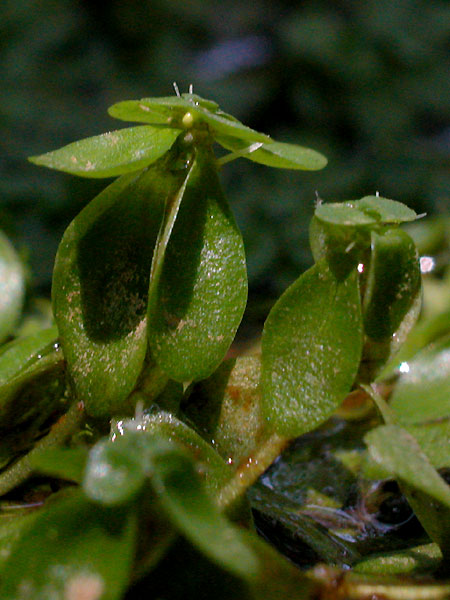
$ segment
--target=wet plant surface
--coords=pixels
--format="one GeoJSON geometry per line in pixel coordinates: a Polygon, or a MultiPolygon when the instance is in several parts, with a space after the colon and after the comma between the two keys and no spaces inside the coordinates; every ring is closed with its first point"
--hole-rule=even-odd
{"type": "Polygon", "coordinates": [[[0,597],[5,600],[108,600],[145,597],[172,599],[196,597],[337,600],[447,598],[450,543],[449,429],[450,405],[448,226],[422,224],[417,214],[402,203],[376,195],[330,204],[318,199],[309,233],[315,265],[300,275],[272,307],[254,352],[232,358],[228,354],[247,302],[246,258],[242,238],[220,185],[219,170],[233,159],[244,158],[275,168],[315,170],[325,167],[326,157],[308,148],[279,142],[240,123],[210,100],[176,90],[176,96],[120,102],[109,109],[113,117],[143,124],[88,138],[32,159],[33,163],[85,177],[118,177],[83,209],[67,228],[56,255],[52,291],[53,325],[48,305],[13,311],[23,303],[23,267],[5,237],[1,258],[8,265],[4,281],[12,279],[0,329],[0,427],[4,435],[0,451],[0,597]],[[216,159],[214,143],[231,152],[216,159]],[[421,256],[425,238],[433,254],[421,256]]]}

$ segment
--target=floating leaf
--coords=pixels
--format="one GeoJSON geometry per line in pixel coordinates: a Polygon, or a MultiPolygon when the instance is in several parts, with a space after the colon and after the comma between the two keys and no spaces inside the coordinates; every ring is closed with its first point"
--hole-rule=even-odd
{"type": "Polygon", "coordinates": [[[55,263],[52,294],[55,315],[70,376],[78,399],[85,401],[87,413],[96,416],[109,416],[121,407],[134,386],[141,369],[146,351],[146,315],[150,267],[165,202],[177,188],[179,174],[168,170],[163,161],[137,174],[126,175],[114,182],[102,192],[75,218],[66,231],[59,247],[55,263]]]}
{"type": "Polygon", "coordinates": [[[13,332],[19,318],[21,314],[25,291],[25,279],[23,266],[15,250],[5,235],[0,230],[0,342],[4,341],[7,336],[13,332]]]}
{"type": "Polygon", "coordinates": [[[23,532],[19,542],[14,547],[14,551],[6,561],[0,586],[0,597],[4,600],[15,600],[23,598],[62,600],[88,598],[94,600],[120,600],[128,583],[134,552],[134,542],[136,534],[136,520],[131,513],[115,514],[113,520],[110,513],[85,499],[80,492],[75,492],[68,497],[55,501],[44,508],[23,532]]]}
{"type": "Polygon", "coordinates": [[[371,256],[363,305],[363,319],[365,332],[372,338],[379,341],[386,339],[393,335],[400,325],[420,291],[420,272],[417,252],[413,241],[408,234],[397,228],[388,230],[381,234],[372,231],[371,256]]]}
{"type": "Polygon", "coordinates": [[[214,137],[218,134],[252,142],[271,142],[270,137],[245,126],[232,116],[222,112],[214,102],[202,99],[198,95],[184,94],[180,97],[176,96],[156,98],[145,98],[140,100],[119,102],[111,107],[108,111],[111,116],[126,121],[144,122],[154,124],[163,124],[182,129],[190,129],[203,123],[208,125],[214,137]],[[187,113],[191,116],[186,117],[187,113]]]}
{"type": "Polygon", "coordinates": [[[227,149],[240,154],[244,157],[252,161],[272,167],[288,169],[313,170],[319,170],[323,168],[327,165],[327,159],[320,153],[311,149],[294,144],[275,142],[262,143],[262,145],[255,144],[254,147],[247,141],[242,142],[241,140],[231,137],[223,136],[216,136],[216,141],[227,149]],[[248,152],[243,151],[248,148],[248,152]]]}
{"type": "Polygon", "coordinates": [[[272,426],[277,432],[290,437],[297,436],[312,429],[329,417],[350,390],[358,369],[362,347],[362,327],[359,294],[356,272],[351,273],[345,281],[339,281],[328,268],[325,261],[321,260],[304,274],[282,295],[269,314],[264,329],[262,341],[262,401],[263,411],[272,426]]]}
{"type": "Polygon", "coordinates": [[[148,333],[152,355],[161,368],[170,378],[183,382],[205,378],[212,373],[223,358],[232,341],[243,314],[247,296],[247,281],[244,249],[242,239],[222,192],[213,158],[207,149],[199,148],[188,176],[175,201],[168,209],[163,232],[159,240],[152,268],[152,275],[149,292],[148,333]]]}
{"type": "Polygon", "coordinates": [[[331,224],[345,226],[366,226],[386,224],[398,224],[404,222],[412,221],[418,218],[417,214],[402,203],[377,196],[366,196],[359,200],[337,203],[323,203],[317,206],[315,212],[315,216],[320,220],[331,224]]]}
{"type": "Polygon", "coordinates": [[[42,155],[29,158],[29,160],[35,164],[62,171],[83,177],[96,178],[113,177],[136,171],[153,163],[170,149],[180,132],[179,130],[166,128],[157,128],[149,126],[139,126],[110,132],[75,142],[56,150],[42,155]]]}

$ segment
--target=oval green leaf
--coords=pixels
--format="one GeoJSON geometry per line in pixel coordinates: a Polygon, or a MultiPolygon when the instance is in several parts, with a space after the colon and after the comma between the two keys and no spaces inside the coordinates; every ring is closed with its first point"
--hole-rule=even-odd
{"type": "Polygon", "coordinates": [[[404,222],[413,221],[419,216],[411,209],[399,202],[378,196],[366,196],[359,200],[351,201],[340,203],[323,203],[317,206],[315,216],[319,219],[325,222],[337,225],[348,226],[362,226],[384,224],[392,223],[397,224],[404,222]]]}
{"type": "Polygon", "coordinates": [[[232,341],[245,309],[247,294],[247,281],[244,250],[242,238],[223,195],[213,157],[207,149],[199,148],[188,176],[178,195],[176,202],[167,208],[165,225],[155,255],[149,292],[148,331],[149,342],[153,358],[170,378],[182,382],[203,379],[212,373],[225,355],[232,341]]]}
{"type": "Polygon", "coordinates": [[[110,514],[100,507],[87,501],[80,492],[75,492],[68,497],[55,501],[41,511],[21,533],[20,538],[5,565],[0,586],[0,597],[4,600],[15,600],[22,598],[62,600],[87,598],[91,599],[116,600],[122,598],[129,581],[134,552],[136,532],[136,520],[132,513],[115,514],[113,524],[110,514]]]}
{"type": "Polygon", "coordinates": [[[1,292],[0,301],[0,343],[11,334],[16,326],[22,311],[25,291],[25,276],[22,264],[18,255],[6,236],[0,230],[0,288],[1,292]]]}
{"type": "Polygon", "coordinates": [[[305,170],[319,170],[325,167],[328,161],[323,155],[314,150],[294,144],[277,142],[262,143],[259,147],[257,144],[249,145],[248,141],[242,142],[241,139],[218,135],[215,140],[227,149],[240,154],[242,157],[258,163],[277,168],[305,170]],[[244,152],[247,147],[249,152],[244,152]]]}
{"type": "Polygon", "coordinates": [[[169,171],[163,161],[137,174],[124,175],[99,194],[75,219],[67,229],[58,249],[54,271],[52,295],[55,316],[70,376],[77,398],[85,403],[88,414],[99,417],[108,416],[120,409],[135,384],[140,372],[146,352],[146,315],[150,266],[166,199],[177,187],[177,175],[169,171]]]}
{"type": "Polygon", "coordinates": [[[356,272],[352,272],[344,281],[339,281],[328,268],[325,261],[321,260],[298,279],[281,297],[272,309],[265,324],[262,340],[262,403],[263,411],[271,426],[278,433],[292,438],[309,431],[327,419],[339,405],[349,391],[357,373],[362,349],[362,324],[359,291],[356,272]]]}
{"type": "Polygon", "coordinates": [[[419,263],[417,253],[414,242],[408,234],[399,228],[394,228],[379,234],[373,231],[371,241],[371,256],[366,289],[363,302],[363,318],[365,332],[373,339],[378,341],[388,339],[399,327],[420,290],[421,283],[419,263]]]}
{"type": "Polygon", "coordinates": [[[136,171],[153,163],[170,149],[180,132],[179,130],[166,128],[157,128],[149,126],[139,126],[110,132],[75,142],[56,150],[42,155],[28,158],[34,164],[89,178],[98,178],[113,177],[136,171]]]}

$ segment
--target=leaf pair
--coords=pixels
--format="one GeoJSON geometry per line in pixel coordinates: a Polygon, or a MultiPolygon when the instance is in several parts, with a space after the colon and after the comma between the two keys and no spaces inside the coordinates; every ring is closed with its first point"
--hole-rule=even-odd
{"type": "Polygon", "coordinates": [[[323,168],[327,162],[324,156],[312,150],[294,145],[275,142],[268,136],[244,125],[230,115],[221,111],[216,103],[193,94],[184,94],[179,97],[156,98],[119,102],[109,109],[110,115],[121,120],[151,124],[109,132],[72,143],[58,150],[30,158],[33,163],[84,177],[94,178],[111,177],[133,172],[152,164],[169,151],[178,137],[187,132],[186,140],[192,143],[199,139],[217,142],[227,149],[253,161],[279,168],[314,170],[323,168]]]}
{"type": "Polygon", "coordinates": [[[265,324],[262,342],[262,388],[264,412],[268,420],[277,431],[289,437],[297,436],[317,426],[332,414],[350,390],[357,373],[361,357],[364,332],[375,340],[388,340],[399,328],[419,295],[420,287],[420,276],[415,246],[407,234],[390,226],[415,219],[417,215],[401,203],[375,196],[370,196],[357,201],[338,204],[318,204],[311,228],[311,243],[316,264],[299,278],[283,295],[274,306],[265,324]],[[368,260],[364,300],[361,307],[358,263],[368,260]]]}
{"type": "Polygon", "coordinates": [[[121,411],[141,372],[149,342],[153,358],[169,377],[181,382],[204,378],[211,373],[223,357],[234,336],[245,306],[247,286],[243,242],[222,193],[212,157],[207,150],[197,150],[187,168],[175,169],[170,159],[163,159],[144,171],[124,176],[108,187],[79,214],[66,231],[56,257],[53,285],[54,310],[70,375],[78,397],[85,402],[87,412],[98,417],[121,411]]]}

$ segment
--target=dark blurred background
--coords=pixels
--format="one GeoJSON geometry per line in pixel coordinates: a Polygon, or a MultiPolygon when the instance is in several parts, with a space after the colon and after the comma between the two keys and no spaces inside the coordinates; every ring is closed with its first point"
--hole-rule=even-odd
{"type": "Polygon", "coordinates": [[[82,179],[38,168],[26,162],[26,156],[43,153],[75,140],[126,125],[107,116],[106,108],[119,100],[173,94],[173,80],[185,92],[191,82],[199,95],[216,100],[225,111],[280,141],[289,141],[312,147],[326,154],[330,162],[326,170],[313,173],[270,169],[242,159],[224,167],[223,182],[246,242],[252,299],[258,304],[276,296],[311,263],[306,229],[314,208],[316,190],[325,201],[340,201],[375,193],[405,202],[418,211],[433,214],[449,212],[450,85],[449,76],[450,3],[438,0],[294,1],[171,0],[2,0],[0,7],[0,225],[28,255],[37,292],[48,293],[54,256],[60,237],[72,218],[108,182],[82,179]]]}

